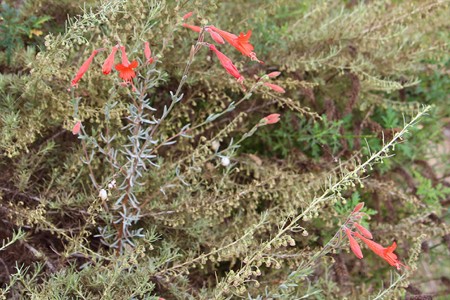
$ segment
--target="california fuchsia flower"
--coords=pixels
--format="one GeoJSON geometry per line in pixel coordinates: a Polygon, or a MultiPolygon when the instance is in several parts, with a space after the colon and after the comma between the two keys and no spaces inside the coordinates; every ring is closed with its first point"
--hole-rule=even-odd
{"type": "Polygon", "coordinates": [[[224,67],[227,72],[233,76],[241,83],[245,80],[244,79],[239,72],[236,67],[232,62],[231,59],[230,59],[217,49],[214,45],[210,45],[209,48],[215,53],[219,60],[222,66],[224,67]]]}
{"type": "Polygon", "coordinates": [[[274,91],[280,93],[285,93],[285,90],[281,87],[275,84],[269,83],[270,82],[265,82],[264,85],[268,87],[274,91]]]}
{"type": "Polygon", "coordinates": [[[225,42],[221,36],[220,35],[209,28],[206,28],[205,30],[210,33],[211,38],[215,41],[220,44],[224,44],[225,42]]]}
{"type": "Polygon", "coordinates": [[[360,259],[364,258],[363,257],[363,255],[361,249],[359,245],[353,236],[351,231],[349,228],[345,228],[345,232],[349,240],[350,244],[350,248],[355,255],[360,259]]]}
{"type": "Polygon", "coordinates": [[[393,253],[395,250],[397,246],[396,242],[393,242],[392,245],[385,248],[381,245],[371,240],[366,238],[357,232],[355,232],[355,236],[359,238],[361,240],[376,254],[382,258],[386,261],[392,266],[394,266],[399,270],[401,266],[407,267],[407,266],[403,264],[398,260],[397,255],[393,253]]]}
{"type": "Polygon", "coordinates": [[[282,73],[278,71],[274,71],[276,72],[272,72],[268,74],[267,74],[269,78],[275,78],[277,77],[282,73]]]}
{"type": "MultiPolygon", "coordinates": [[[[209,33],[212,39],[216,42],[220,44],[224,44],[225,42],[221,36],[217,33],[212,30],[208,27],[204,29],[206,30],[205,31],[209,33]]],[[[201,32],[201,27],[184,23],[185,24],[182,24],[183,27],[188,28],[196,32],[201,32]]]]}
{"type": "Polygon", "coordinates": [[[271,114],[265,117],[264,120],[267,122],[264,124],[268,125],[269,124],[273,124],[277,123],[280,119],[280,114],[278,114],[274,113],[276,114],[271,114]]]}
{"type": "Polygon", "coordinates": [[[75,77],[71,82],[71,85],[72,87],[77,85],[79,80],[81,79],[88,69],[93,60],[95,56],[99,51],[98,50],[94,50],[90,56],[82,65],[79,69],[75,77]]]}
{"type": "Polygon", "coordinates": [[[190,29],[196,32],[200,32],[201,31],[201,27],[193,25],[188,25],[190,24],[183,23],[182,26],[186,28],[190,29]]]}
{"type": "Polygon", "coordinates": [[[72,130],[73,135],[78,135],[80,133],[81,129],[81,123],[79,120],[74,126],[72,130]]]}
{"type": "Polygon", "coordinates": [[[364,206],[364,202],[360,202],[362,203],[358,203],[355,207],[352,213],[353,214],[359,212],[364,206]]]}
{"type": "Polygon", "coordinates": [[[115,55],[117,51],[119,46],[114,46],[111,52],[105,61],[102,67],[102,73],[106,75],[110,73],[114,65],[115,55]]]}
{"type": "Polygon", "coordinates": [[[125,47],[124,46],[120,46],[121,52],[122,56],[121,54],[122,65],[126,67],[130,64],[129,59],[128,61],[127,55],[125,51],[125,47]]]}
{"type": "Polygon", "coordinates": [[[355,222],[354,225],[360,233],[364,236],[369,239],[373,239],[373,237],[369,230],[366,229],[366,228],[355,222]]]}
{"type": "Polygon", "coordinates": [[[118,64],[115,67],[115,68],[118,72],[119,70],[119,77],[123,79],[127,83],[132,81],[133,78],[136,77],[136,74],[134,70],[132,70],[138,67],[138,62],[135,60],[126,66],[122,64],[124,63],[118,64]]]}
{"type": "Polygon", "coordinates": [[[193,12],[189,12],[185,14],[182,18],[183,20],[187,20],[189,18],[193,15],[193,12]]]}
{"type": "Polygon", "coordinates": [[[144,52],[146,59],[147,63],[149,64],[153,63],[154,59],[151,54],[152,54],[151,51],[150,47],[148,42],[145,42],[144,45],[144,52]]]}
{"type": "Polygon", "coordinates": [[[234,47],[244,55],[249,57],[253,60],[255,60],[261,63],[263,63],[255,56],[257,55],[253,52],[254,48],[253,45],[250,44],[249,40],[253,31],[250,30],[245,34],[241,32],[239,36],[236,36],[236,35],[219,29],[214,26],[210,26],[209,28],[217,33],[223,37],[228,43],[234,47]]]}

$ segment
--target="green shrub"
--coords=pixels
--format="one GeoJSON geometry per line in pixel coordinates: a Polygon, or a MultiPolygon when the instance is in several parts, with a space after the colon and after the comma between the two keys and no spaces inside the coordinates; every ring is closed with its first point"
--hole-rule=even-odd
{"type": "MultiPolygon", "coordinates": [[[[90,1],[79,15],[61,21],[61,10],[78,11],[72,1],[41,0],[10,10],[23,11],[22,20],[44,20],[41,14],[52,16],[43,48],[0,49],[14,61],[14,71],[0,74],[0,143],[2,174],[0,178],[0,209],[4,226],[0,230],[4,243],[0,250],[5,271],[0,274],[3,298],[46,299],[211,299],[241,298],[325,299],[398,298],[407,295],[440,294],[444,289],[438,285],[432,290],[420,282],[428,279],[420,267],[445,276],[446,263],[438,263],[446,254],[449,236],[445,211],[448,207],[448,153],[443,145],[448,115],[446,36],[448,5],[440,1],[347,1],[236,1],[218,2],[210,0],[187,1],[120,0],[90,1]],[[251,60],[228,44],[216,46],[237,68],[210,47],[212,27],[206,27],[198,34],[182,25],[213,26],[237,34],[252,29],[251,39],[256,55],[264,64],[251,60]],[[398,260],[388,261],[386,251],[373,253],[364,247],[362,261],[349,252],[347,229],[354,231],[355,220],[370,229],[374,241],[386,247],[396,240],[398,260]],[[124,83],[124,69],[129,68],[122,56],[120,70],[104,75],[102,66],[115,45],[124,46],[129,59],[138,65],[124,83]],[[151,61],[144,52],[145,41],[150,43],[151,61]],[[186,20],[181,17],[191,10],[195,14],[186,20]],[[354,210],[360,202],[366,204],[361,211],[354,210]],[[237,73],[246,78],[241,84],[237,73]]],[[[22,33],[9,33],[19,46],[30,43],[22,33]]],[[[1,24],[12,30],[18,21],[1,24]]],[[[117,47],[115,66],[123,52],[117,47]]]]}

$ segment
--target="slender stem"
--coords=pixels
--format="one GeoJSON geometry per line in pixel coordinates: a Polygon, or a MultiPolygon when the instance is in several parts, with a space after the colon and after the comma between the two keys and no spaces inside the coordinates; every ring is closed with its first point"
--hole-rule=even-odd
{"type": "Polygon", "coordinates": [[[148,141],[151,140],[154,134],[164,119],[168,116],[170,112],[178,101],[178,98],[182,88],[184,85],[187,79],[187,75],[191,66],[196,53],[198,52],[202,45],[201,44],[203,40],[204,36],[204,30],[203,28],[199,35],[198,39],[194,47],[191,51],[186,65],[181,79],[176,91],[172,96],[172,101],[166,113],[165,113],[154,127],[150,133],[148,141]]]}
{"type": "Polygon", "coordinates": [[[401,276],[398,276],[397,280],[396,280],[393,282],[391,284],[388,288],[384,289],[383,292],[379,293],[373,300],[382,299],[384,299],[385,295],[401,281],[406,277],[406,274],[402,274],[401,276]]]}
{"type": "Polygon", "coordinates": [[[99,186],[95,178],[91,163],[90,162],[89,154],[88,154],[85,140],[82,140],[82,147],[85,157],[89,171],[92,183],[97,191],[99,188],[99,186]]]}
{"type": "MultiPolygon", "coordinates": [[[[179,132],[176,134],[168,138],[162,142],[151,151],[151,154],[155,153],[155,152],[165,144],[173,140],[183,134],[185,134],[193,131],[211,122],[207,120],[204,121],[198,124],[193,127],[189,128],[183,132],[179,132]]],[[[258,85],[256,82],[251,88],[234,106],[235,107],[239,106],[241,103],[249,98],[258,85]]],[[[218,114],[221,115],[225,114],[226,110],[218,114]]]]}

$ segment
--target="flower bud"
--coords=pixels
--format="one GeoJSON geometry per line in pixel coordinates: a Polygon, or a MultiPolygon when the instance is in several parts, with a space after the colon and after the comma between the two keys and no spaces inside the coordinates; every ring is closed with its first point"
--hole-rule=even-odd
{"type": "Polygon", "coordinates": [[[373,237],[369,230],[366,229],[366,228],[355,222],[354,225],[361,234],[365,237],[371,239],[373,239],[373,237]]]}
{"type": "Polygon", "coordinates": [[[108,189],[112,189],[116,188],[116,181],[114,178],[108,185],[108,189]]]}
{"type": "Polygon", "coordinates": [[[350,229],[346,228],[345,227],[345,232],[348,238],[350,243],[350,247],[353,253],[360,259],[364,258],[363,257],[363,255],[361,249],[359,245],[355,239],[352,235],[350,229]]]}
{"type": "Polygon", "coordinates": [[[78,135],[80,133],[81,129],[81,123],[79,120],[74,126],[72,130],[73,135],[78,135]]]}
{"type": "Polygon", "coordinates": [[[266,125],[273,124],[277,123],[280,119],[280,114],[271,114],[267,116],[260,121],[260,125],[266,125]]]}
{"type": "Polygon", "coordinates": [[[107,200],[107,191],[105,189],[101,189],[99,192],[99,193],[98,197],[103,201],[107,200]]]}
{"type": "Polygon", "coordinates": [[[217,151],[218,150],[220,146],[220,142],[216,140],[215,140],[211,143],[211,147],[213,151],[217,151]]]}
{"type": "Polygon", "coordinates": [[[225,167],[229,166],[230,163],[230,159],[228,157],[224,156],[221,158],[221,165],[225,167]]]}
{"type": "Polygon", "coordinates": [[[274,91],[280,93],[285,93],[285,92],[284,88],[281,87],[275,84],[270,83],[266,82],[263,84],[268,87],[274,91]]]}
{"type": "Polygon", "coordinates": [[[358,203],[355,207],[352,213],[356,213],[360,211],[364,206],[364,202],[360,202],[362,203],[358,203]]]}
{"type": "Polygon", "coordinates": [[[189,18],[193,15],[193,12],[192,11],[187,13],[182,17],[183,20],[187,20],[189,18]]]}
{"type": "Polygon", "coordinates": [[[277,77],[282,73],[278,71],[274,71],[276,72],[272,72],[266,75],[270,78],[274,78],[277,77]]]}

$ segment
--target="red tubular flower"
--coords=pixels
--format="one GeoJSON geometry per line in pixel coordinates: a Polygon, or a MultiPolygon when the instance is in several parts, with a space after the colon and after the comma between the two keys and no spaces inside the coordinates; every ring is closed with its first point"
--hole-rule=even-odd
{"type": "Polygon", "coordinates": [[[102,67],[102,73],[106,75],[110,73],[113,67],[115,58],[115,55],[118,49],[118,46],[114,46],[111,52],[105,61],[102,67]]]}
{"type": "Polygon", "coordinates": [[[73,87],[77,85],[79,80],[81,79],[88,69],[93,60],[95,56],[99,51],[98,50],[94,50],[90,56],[82,65],[79,69],[75,77],[71,82],[71,86],[73,87]]]}
{"type": "Polygon", "coordinates": [[[236,35],[219,29],[214,26],[210,26],[209,28],[217,33],[223,37],[228,43],[234,47],[244,55],[249,57],[253,60],[263,63],[262,61],[258,60],[255,53],[253,52],[254,48],[253,45],[250,44],[249,40],[253,31],[250,30],[245,34],[241,32],[239,36],[236,36],[236,35]]]}
{"type": "Polygon", "coordinates": [[[147,63],[149,64],[153,63],[154,59],[151,55],[151,50],[148,42],[145,42],[144,45],[144,52],[146,59],[147,63]]]}
{"type": "Polygon", "coordinates": [[[352,233],[349,228],[345,228],[345,232],[349,240],[350,244],[350,248],[355,255],[360,259],[364,258],[363,257],[363,255],[361,249],[359,245],[355,239],[352,235],[352,233]]]}
{"type": "Polygon", "coordinates": [[[360,202],[362,203],[358,203],[355,207],[352,213],[353,214],[359,212],[364,206],[364,202],[360,202]]]}
{"type": "Polygon", "coordinates": [[[278,71],[274,71],[276,72],[272,72],[268,74],[267,74],[269,78],[275,78],[277,77],[282,73],[278,71]]]}
{"type": "Polygon", "coordinates": [[[189,12],[185,14],[182,18],[183,20],[187,20],[189,18],[193,15],[193,12],[189,12]]]}
{"type": "Polygon", "coordinates": [[[285,93],[285,90],[281,87],[275,84],[270,83],[266,82],[263,84],[276,92],[281,93],[285,93]]]}
{"type": "MultiPolygon", "coordinates": [[[[206,28],[205,31],[207,31],[210,35],[213,40],[220,44],[224,44],[225,42],[221,36],[220,35],[209,28],[206,28]]],[[[183,23],[182,26],[186,28],[190,29],[196,32],[201,32],[201,27],[193,25],[188,25],[190,24],[183,23]]]]}
{"type": "Polygon", "coordinates": [[[190,24],[183,23],[182,26],[184,27],[192,30],[199,33],[201,31],[201,27],[193,25],[188,25],[190,24]]]}
{"type": "Polygon", "coordinates": [[[355,222],[354,225],[360,233],[364,236],[369,239],[373,239],[373,237],[369,230],[366,229],[366,228],[355,222]]]}
{"type": "Polygon", "coordinates": [[[138,62],[135,60],[126,66],[122,63],[121,64],[117,64],[115,67],[116,70],[119,71],[119,77],[123,79],[125,82],[130,83],[135,76],[136,78],[136,74],[134,70],[133,69],[137,67],[138,67],[138,62]]]}
{"type": "Polygon", "coordinates": [[[81,123],[79,120],[74,126],[72,130],[73,135],[78,135],[80,133],[81,129],[81,123]]]}
{"type": "Polygon", "coordinates": [[[278,122],[280,119],[280,114],[271,114],[269,115],[264,118],[265,122],[266,125],[270,124],[274,124],[278,122]]]}
{"type": "Polygon", "coordinates": [[[386,261],[392,266],[395,266],[399,271],[401,266],[407,267],[407,266],[403,264],[398,260],[397,255],[393,253],[397,246],[395,241],[394,243],[393,241],[392,245],[385,248],[381,245],[371,240],[366,238],[357,232],[355,232],[356,237],[357,237],[361,240],[376,254],[382,258],[386,261]]]}
{"type": "Polygon", "coordinates": [[[215,53],[219,60],[221,64],[229,74],[233,76],[237,79],[239,83],[243,83],[244,79],[239,72],[236,67],[232,62],[231,59],[230,59],[217,49],[214,45],[210,45],[209,48],[215,53]]]}
{"type": "Polygon", "coordinates": [[[149,44],[149,42],[144,42],[144,52],[147,62],[151,57],[151,50],[149,44]]]}
{"type": "Polygon", "coordinates": [[[125,47],[123,46],[120,47],[121,51],[122,56],[121,54],[122,65],[126,67],[128,67],[129,64],[130,66],[130,63],[127,57],[127,55],[125,51],[125,47]]]}
{"type": "Polygon", "coordinates": [[[205,30],[210,33],[212,39],[218,43],[220,44],[224,44],[225,42],[221,36],[217,33],[208,28],[205,30]]]}

